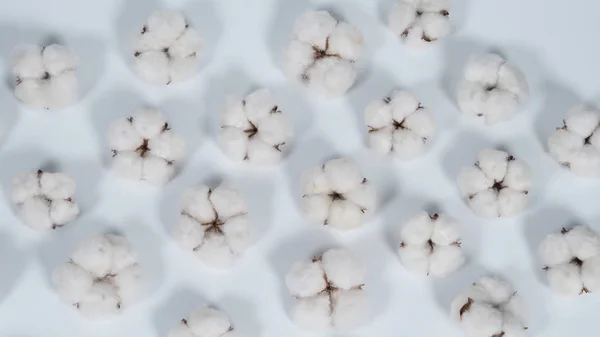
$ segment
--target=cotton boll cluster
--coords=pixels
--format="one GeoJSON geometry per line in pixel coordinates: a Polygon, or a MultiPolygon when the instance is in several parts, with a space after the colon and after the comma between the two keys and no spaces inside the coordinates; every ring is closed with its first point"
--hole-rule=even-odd
{"type": "Polygon", "coordinates": [[[503,151],[491,149],[485,149],[478,154],[475,165],[463,168],[458,175],[458,186],[462,196],[470,207],[477,215],[488,218],[513,216],[525,210],[529,202],[528,193],[532,185],[531,171],[525,162],[517,159],[503,151]]]}
{"type": "Polygon", "coordinates": [[[540,245],[539,249],[542,260],[546,266],[545,268],[550,288],[557,293],[564,295],[574,295],[594,292],[600,289],[600,239],[599,235],[588,227],[583,225],[579,225],[571,229],[563,228],[560,233],[551,234],[544,239],[540,245]]]}
{"type": "Polygon", "coordinates": [[[185,141],[172,131],[163,114],[159,110],[146,108],[140,110],[134,116],[117,120],[110,126],[107,135],[107,143],[113,154],[112,169],[119,175],[129,179],[146,181],[159,185],[168,182],[175,173],[175,163],[183,158],[185,154],[185,141]]]}
{"type": "Polygon", "coordinates": [[[72,254],[69,261],[54,270],[52,278],[57,288],[61,300],[77,309],[81,314],[90,318],[102,318],[118,314],[124,309],[139,300],[144,293],[145,286],[142,280],[142,273],[138,261],[137,256],[129,242],[124,237],[108,234],[95,236],[82,243],[72,254]]]}
{"type": "Polygon", "coordinates": [[[304,172],[301,180],[302,196],[302,210],[306,217],[312,222],[341,230],[349,230],[362,226],[364,222],[364,213],[374,210],[376,203],[376,190],[362,175],[358,166],[353,160],[346,158],[329,160],[325,165],[312,168],[304,172]]]}
{"type": "Polygon", "coordinates": [[[249,221],[247,217],[247,206],[239,192],[225,185],[221,184],[218,188],[212,189],[203,185],[186,189],[181,202],[182,208],[179,221],[174,230],[173,234],[174,238],[181,248],[187,251],[193,251],[200,260],[209,267],[220,269],[230,268],[238,257],[247,249],[251,242],[251,230],[249,221]]]}
{"type": "Polygon", "coordinates": [[[433,137],[436,128],[435,121],[429,111],[423,107],[416,96],[406,91],[396,91],[389,97],[371,102],[367,107],[365,113],[365,122],[369,129],[369,147],[377,153],[384,155],[391,153],[402,159],[412,159],[423,154],[426,150],[427,141],[433,137]]]}
{"type": "Polygon", "coordinates": [[[467,63],[462,79],[458,86],[457,99],[459,107],[464,115],[483,124],[491,125],[511,119],[518,108],[527,98],[529,94],[529,89],[524,75],[515,67],[496,54],[488,53],[489,54],[475,55],[471,56],[467,63]]]}
{"type": "Polygon", "coordinates": [[[12,185],[12,200],[16,204],[19,217],[24,225],[36,230],[42,230],[55,229],[63,226],[76,218],[79,213],[79,208],[73,198],[76,188],[76,183],[68,176],[62,173],[46,173],[41,170],[36,171],[38,172],[18,174],[13,180],[12,185]]]}
{"type": "Polygon", "coordinates": [[[133,69],[140,78],[150,83],[166,85],[188,79],[197,71],[203,46],[203,40],[199,33],[188,25],[183,15],[177,12],[166,10],[153,13],[134,40],[133,45],[134,60],[133,69]]]}
{"type": "Polygon", "coordinates": [[[52,44],[44,47],[33,45],[21,45],[15,48],[11,54],[12,71],[16,79],[15,96],[24,104],[33,108],[41,108],[51,110],[64,108],[75,103],[78,97],[78,82],[76,74],[78,63],[78,59],[72,51],[63,45],[52,44]]]}
{"type": "Polygon", "coordinates": [[[451,314],[454,319],[459,322],[464,332],[466,337],[515,337],[522,336],[528,328],[527,324],[528,318],[527,308],[522,298],[508,282],[491,277],[484,277],[456,297],[451,304],[451,314]]]}
{"type": "Polygon", "coordinates": [[[216,309],[207,307],[202,307],[193,311],[188,318],[181,320],[178,325],[172,329],[167,337],[234,337],[238,336],[232,324],[226,314],[216,309]]]}
{"type": "Polygon", "coordinates": [[[301,261],[294,264],[286,277],[286,286],[295,299],[291,314],[293,321],[301,328],[308,331],[324,331],[328,330],[347,331],[354,329],[364,324],[370,317],[370,307],[369,300],[363,289],[366,274],[363,266],[350,251],[343,249],[330,249],[320,257],[316,257],[309,261],[301,261]]]}
{"type": "Polygon", "coordinates": [[[415,48],[421,48],[430,44],[448,35],[451,31],[451,25],[449,19],[451,0],[399,0],[390,13],[388,19],[390,29],[397,35],[404,39],[409,46],[415,48]]]}
{"type": "Polygon", "coordinates": [[[247,161],[251,163],[262,165],[274,165],[282,160],[282,147],[292,138],[292,128],[290,122],[279,109],[269,90],[265,89],[260,89],[243,98],[233,97],[228,98],[226,105],[221,115],[221,128],[219,134],[219,144],[224,153],[233,160],[240,161],[247,161]]]}
{"type": "Polygon", "coordinates": [[[423,274],[443,277],[457,270],[464,264],[465,260],[461,247],[460,234],[460,224],[454,219],[444,215],[433,214],[431,215],[426,212],[422,211],[412,216],[406,223],[403,228],[401,234],[402,241],[398,251],[402,265],[411,271],[423,274]]]}
{"type": "Polygon", "coordinates": [[[361,59],[364,48],[364,41],[362,33],[356,27],[344,22],[339,22],[326,11],[309,11],[300,16],[294,24],[294,36],[285,53],[285,70],[289,77],[301,80],[308,86],[331,96],[343,95],[354,83],[357,75],[355,63],[361,59]]]}

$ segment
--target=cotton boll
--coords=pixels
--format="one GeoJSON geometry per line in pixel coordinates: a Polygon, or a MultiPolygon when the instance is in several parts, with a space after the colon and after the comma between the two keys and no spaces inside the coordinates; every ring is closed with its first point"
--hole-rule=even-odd
{"type": "Polygon", "coordinates": [[[109,239],[104,234],[90,238],[78,246],[71,256],[73,262],[89,272],[95,277],[100,278],[104,276],[110,272],[112,264],[112,255],[113,257],[112,245],[109,239]]]}
{"type": "Polygon", "coordinates": [[[331,249],[324,253],[321,260],[323,268],[327,274],[329,281],[335,286],[344,289],[349,289],[360,285],[364,283],[365,275],[364,265],[353,255],[351,251],[344,249],[331,249]]]}
{"type": "Polygon", "coordinates": [[[587,226],[580,225],[571,229],[565,234],[565,238],[569,245],[570,250],[574,256],[582,260],[586,260],[595,256],[600,255],[600,237],[587,226]]]}
{"type": "Polygon", "coordinates": [[[178,12],[167,10],[163,10],[152,13],[148,20],[148,30],[155,32],[160,40],[170,40],[179,37],[184,31],[186,27],[185,18],[178,12]]]}
{"type": "Polygon", "coordinates": [[[402,265],[409,270],[422,274],[429,274],[429,257],[431,253],[431,247],[426,243],[424,244],[401,246],[398,251],[400,259],[402,265]]]}
{"type": "Polygon", "coordinates": [[[314,62],[314,49],[310,44],[296,40],[292,40],[286,50],[284,56],[284,70],[287,76],[298,79],[301,79],[302,76],[306,71],[314,62]]]}
{"type": "Polygon", "coordinates": [[[600,290],[600,254],[589,259],[585,260],[581,268],[581,279],[586,289],[590,292],[594,292],[600,290]]]}
{"type": "Polygon", "coordinates": [[[193,311],[186,321],[189,328],[196,336],[205,336],[209,337],[216,336],[222,336],[228,331],[232,329],[231,322],[225,313],[213,308],[202,307],[193,311]]]}
{"type": "Polygon", "coordinates": [[[168,161],[161,157],[156,156],[152,155],[147,155],[143,160],[142,175],[142,179],[152,184],[158,185],[162,185],[168,182],[174,174],[174,168],[172,164],[168,161]]]}
{"type": "Polygon", "coordinates": [[[233,266],[235,258],[234,254],[228,246],[225,237],[222,235],[215,234],[211,232],[206,234],[203,243],[199,248],[195,249],[196,256],[207,266],[214,269],[229,269],[233,266]]]}
{"type": "Polygon", "coordinates": [[[541,243],[539,249],[542,260],[544,264],[549,265],[556,265],[566,263],[570,261],[572,257],[569,244],[564,235],[560,233],[554,233],[547,236],[541,243]]]}
{"type": "Polygon", "coordinates": [[[151,84],[165,84],[170,82],[170,78],[169,59],[165,54],[159,51],[148,51],[137,56],[133,65],[133,70],[138,77],[151,84]]]}
{"type": "Polygon", "coordinates": [[[252,139],[248,144],[248,149],[247,153],[248,161],[253,164],[262,165],[274,165],[280,162],[282,158],[281,152],[273,146],[268,144],[261,140],[256,139],[252,139]]]}
{"type": "Polygon", "coordinates": [[[360,59],[362,55],[364,47],[364,39],[362,34],[356,27],[344,22],[340,22],[334,29],[329,38],[329,47],[328,52],[339,55],[343,58],[352,61],[356,61],[360,59]]]}
{"type": "Polygon", "coordinates": [[[182,159],[185,155],[185,143],[183,139],[174,133],[169,131],[165,131],[150,140],[148,146],[152,149],[151,151],[153,155],[163,158],[168,161],[174,161],[182,159]]]}
{"type": "Polygon", "coordinates": [[[113,158],[111,166],[112,170],[119,175],[125,178],[133,180],[143,180],[143,170],[144,160],[136,152],[128,151],[123,151],[113,158]]]}
{"type": "Polygon", "coordinates": [[[234,96],[228,96],[225,101],[225,105],[220,115],[220,121],[221,125],[226,126],[242,129],[247,129],[251,127],[245,113],[245,106],[243,98],[238,97],[234,96]]]}
{"type": "Polygon", "coordinates": [[[583,285],[581,274],[581,268],[576,265],[568,263],[554,265],[548,268],[546,274],[550,288],[559,293],[565,295],[577,295],[582,291],[583,285]]]}
{"type": "Polygon", "coordinates": [[[175,327],[171,329],[168,335],[168,337],[195,337],[195,335],[188,326],[187,324],[187,320],[181,320],[175,327]]]}
{"type": "Polygon", "coordinates": [[[500,217],[507,217],[519,214],[526,209],[528,202],[527,195],[520,191],[516,191],[509,188],[505,188],[500,191],[497,196],[498,209],[498,213],[500,217]]]}
{"type": "Polygon", "coordinates": [[[340,158],[331,160],[325,164],[324,170],[326,178],[330,183],[332,187],[332,189],[339,193],[347,193],[353,190],[361,183],[363,179],[359,168],[355,162],[347,158],[340,158]]]}
{"type": "Polygon", "coordinates": [[[42,58],[42,48],[36,45],[31,45],[23,44],[14,48],[10,55],[13,75],[18,78],[25,79],[33,79],[42,78],[46,71],[43,59],[42,58]]]}
{"type": "Polygon", "coordinates": [[[500,304],[505,302],[509,300],[513,295],[515,291],[511,284],[505,281],[495,277],[483,277],[477,282],[478,286],[482,287],[488,295],[490,302],[496,304],[500,304]]]}
{"type": "Polygon", "coordinates": [[[292,136],[292,128],[290,123],[288,119],[280,113],[271,114],[262,119],[258,121],[257,126],[259,130],[259,138],[267,144],[283,144],[287,142],[292,136]]]}
{"type": "Polygon", "coordinates": [[[246,135],[244,131],[238,128],[224,126],[226,127],[222,127],[218,137],[218,143],[222,151],[229,157],[235,160],[239,161],[243,161],[246,157],[248,150],[248,140],[246,135]]]}
{"type": "Polygon", "coordinates": [[[286,276],[285,282],[288,289],[293,296],[302,297],[314,296],[326,288],[326,283],[324,277],[324,271],[321,264],[310,261],[300,261],[295,263],[294,263],[291,269],[286,276]]]}
{"type": "Polygon", "coordinates": [[[485,190],[493,185],[493,181],[487,177],[484,172],[476,167],[466,167],[461,169],[458,176],[458,186],[462,196],[468,196],[473,195],[485,190]]]}
{"type": "Polygon", "coordinates": [[[125,151],[131,149],[135,149],[139,147],[143,142],[143,138],[128,119],[120,119],[113,122],[109,128],[107,135],[108,146],[112,149],[119,151],[125,151]]]}
{"type": "Polygon", "coordinates": [[[277,105],[274,98],[271,93],[268,89],[259,89],[246,96],[245,101],[245,105],[244,109],[246,117],[249,121],[255,124],[258,124],[258,122],[270,116],[273,110],[277,105]]]}
{"type": "Polygon", "coordinates": [[[411,48],[421,48],[436,41],[450,33],[451,27],[448,16],[449,16],[450,2],[402,0],[398,0],[388,16],[388,24],[390,29],[397,35],[403,39],[411,48]]]}
{"type": "Polygon", "coordinates": [[[433,233],[434,225],[430,216],[427,212],[421,211],[411,216],[404,226],[401,233],[403,242],[410,244],[422,244],[428,241],[431,237],[433,233]]]}
{"type": "Polygon", "coordinates": [[[330,208],[333,202],[331,198],[327,195],[307,195],[302,197],[302,209],[304,213],[310,221],[314,223],[325,224],[329,216],[330,208]]]}
{"type": "Polygon", "coordinates": [[[465,260],[462,250],[460,247],[452,245],[447,245],[445,246],[437,246],[431,253],[429,257],[429,268],[428,270],[431,275],[438,276],[445,276],[459,269],[464,264],[465,260]]]}
{"type": "Polygon", "coordinates": [[[506,152],[493,149],[483,149],[477,156],[477,165],[486,176],[490,179],[497,181],[501,181],[505,177],[507,173],[508,163],[508,156],[506,152]]]}
{"type": "Polygon", "coordinates": [[[47,46],[43,49],[42,59],[46,69],[50,74],[55,75],[59,75],[64,72],[75,69],[77,66],[78,60],[74,53],[64,46],[56,44],[52,44],[47,46]]]}
{"type": "Polygon", "coordinates": [[[240,254],[247,249],[250,244],[251,240],[251,234],[250,225],[248,220],[246,216],[236,216],[238,217],[229,218],[222,226],[223,235],[224,235],[233,253],[240,254]]]}
{"type": "Polygon", "coordinates": [[[333,320],[332,324],[337,331],[350,331],[364,324],[369,318],[369,301],[363,290],[349,290],[347,291],[338,291],[333,296],[333,300],[336,304],[336,309],[333,315],[333,320]]]}
{"type": "Polygon", "coordinates": [[[112,273],[117,274],[122,270],[128,267],[130,267],[136,264],[138,259],[136,254],[127,239],[121,236],[108,234],[106,237],[112,245],[112,250],[113,262],[111,268],[112,273]]]}
{"type": "Polygon", "coordinates": [[[328,11],[310,11],[301,15],[296,21],[294,25],[294,36],[299,40],[324,49],[325,47],[325,41],[333,32],[338,23],[336,19],[331,16],[328,11]]]}
{"type": "Polygon", "coordinates": [[[374,100],[368,104],[365,110],[365,122],[368,127],[372,129],[379,129],[383,128],[387,126],[393,122],[392,113],[392,107],[387,100],[374,100]]]}
{"type": "Polygon", "coordinates": [[[361,184],[355,189],[345,195],[347,199],[355,204],[362,210],[375,210],[377,205],[376,204],[377,200],[375,187],[367,181],[361,184]]]}
{"type": "Polygon", "coordinates": [[[376,130],[370,130],[368,137],[368,145],[371,150],[380,155],[387,155],[393,150],[394,146],[393,142],[394,128],[390,127],[386,127],[376,130]]]}
{"type": "Polygon", "coordinates": [[[395,34],[399,36],[405,32],[406,30],[417,17],[416,11],[417,11],[416,5],[407,1],[398,1],[394,6],[388,16],[389,27],[395,34]]]}
{"type": "Polygon", "coordinates": [[[237,190],[225,185],[221,185],[213,190],[210,196],[210,200],[219,218],[225,220],[233,216],[238,216],[247,212],[247,206],[245,201],[237,190]]]}
{"type": "Polygon", "coordinates": [[[291,313],[292,320],[300,328],[307,331],[326,331],[331,325],[330,299],[326,294],[310,297],[300,298],[296,299],[293,305],[291,313]]]}
{"type": "Polygon", "coordinates": [[[92,275],[84,269],[77,265],[72,263],[66,263],[55,269],[52,275],[52,281],[57,286],[59,294],[65,301],[75,303],[92,289],[93,281],[92,275]]]}
{"type": "Polygon", "coordinates": [[[95,282],[91,289],[78,304],[77,308],[82,315],[94,319],[102,318],[103,317],[116,315],[120,310],[121,306],[118,295],[116,293],[114,288],[111,284],[95,282]]]}
{"type": "Polygon", "coordinates": [[[469,199],[467,203],[473,212],[478,215],[484,217],[489,218],[500,217],[501,215],[499,209],[498,194],[495,190],[489,189],[482,192],[478,193],[469,199]]]}
{"type": "Polygon", "coordinates": [[[212,192],[211,188],[204,185],[200,185],[184,189],[180,204],[182,209],[182,213],[188,213],[195,219],[203,223],[210,223],[216,216],[216,211],[209,198],[209,196],[212,192]]]}
{"type": "Polygon", "coordinates": [[[460,223],[454,219],[448,216],[442,214],[438,216],[434,223],[433,230],[431,235],[431,239],[435,244],[442,245],[449,245],[454,243],[460,241],[460,232],[462,227],[460,223]]]}
{"type": "Polygon", "coordinates": [[[50,210],[50,203],[43,199],[38,197],[34,197],[26,200],[19,208],[19,216],[24,224],[29,227],[38,230],[48,229],[52,227],[53,224],[49,216],[50,210]]]}
{"type": "Polygon", "coordinates": [[[360,207],[351,201],[345,200],[333,200],[329,209],[326,225],[337,229],[348,230],[357,228],[361,226],[363,222],[363,212],[360,207]]]}
{"type": "Polygon", "coordinates": [[[128,305],[131,303],[135,303],[144,293],[145,289],[139,285],[141,284],[142,272],[140,266],[136,264],[128,267],[119,271],[119,273],[114,277],[113,282],[116,286],[118,295],[121,303],[128,305]]]}
{"type": "Polygon", "coordinates": [[[193,60],[194,64],[198,63],[198,51],[202,50],[203,44],[203,39],[201,35],[196,31],[191,29],[186,29],[184,33],[171,45],[169,47],[169,54],[175,56],[175,58],[179,60],[187,58],[193,60]]]}
{"type": "Polygon", "coordinates": [[[13,202],[18,203],[22,203],[29,198],[41,194],[41,189],[37,173],[32,173],[29,172],[16,175],[13,179],[12,184],[12,196],[13,202]]]}
{"type": "Polygon", "coordinates": [[[172,235],[177,244],[183,249],[187,251],[191,251],[202,244],[204,240],[205,233],[204,226],[199,226],[196,220],[187,216],[180,216],[179,220],[176,226],[172,232],[172,235]]]}
{"type": "Polygon", "coordinates": [[[344,94],[354,83],[357,75],[353,64],[343,59],[323,58],[316,61],[313,65],[307,72],[307,75],[310,86],[318,88],[327,95],[334,96],[338,96],[344,94]]]}
{"type": "Polygon", "coordinates": [[[309,169],[303,172],[301,179],[301,187],[303,195],[322,194],[327,194],[331,192],[331,186],[322,166],[317,166],[309,169]]]}
{"type": "Polygon", "coordinates": [[[78,215],[80,211],[78,205],[68,200],[59,199],[52,202],[49,213],[50,218],[50,222],[55,226],[62,226],[74,220],[78,215]]]}
{"type": "Polygon", "coordinates": [[[502,333],[503,317],[502,312],[494,308],[488,304],[484,304],[474,303],[464,315],[463,313],[462,320],[464,329],[469,333],[475,333],[479,336],[492,336],[502,333]]]}

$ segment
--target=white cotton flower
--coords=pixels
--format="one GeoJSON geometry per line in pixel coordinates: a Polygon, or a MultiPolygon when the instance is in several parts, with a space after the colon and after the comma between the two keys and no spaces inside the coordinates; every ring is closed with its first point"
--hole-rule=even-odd
{"type": "Polygon", "coordinates": [[[349,230],[362,226],[364,222],[364,212],[373,211],[376,205],[376,192],[373,186],[367,179],[363,177],[358,166],[353,160],[346,158],[332,159],[324,165],[312,168],[304,172],[301,180],[302,198],[302,210],[306,217],[312,222],[341,230],[349,230]]]}
{"type": "Polygon", "coordinates": [[[558,233],[548,235],[541,243],[539,249],[542,260],[546,266],[544,269],[548,278],[550,288],[557,293],[568,296],[593,292],[600,290],[600,236],[588,227],[584,225],[579,225],[571,229],[564,228],[558,233]]]}
{"type": "Polygon", "coordinates": [[[347,331],[354,329],[366,323],[370,316],[370,307],[369,300],[364,291],[365,271],[363,264],[349,251],[345,249],[330,249],[320,257],[315,257],[310,261],[301,261],[294,264],[286,277],[286,285],[295,300],[291,315],[294,322],[301,328],[308,331],[324,331],[328,330],[347,331]]]}
{"type": "Polygon", "coordinates": [[[356,27],[344,22],[339,22],[326,11],[309,11],[300,16],[295,22],[293,39],[285,52],[285,72],[291,78],[304,82],[307,86],[332,96],[343,95],[355,82],[357,73],[355,63],[361,59],[364,48],[364,41],[362,33],[356,27]]]}
{"type": "Polygon", "coordinates": [[[421,48],[435,42],[451,33],[451,26],[449,18],[451,4],[451,0],[398,0],[388,17],[389,26],[392,31],[403,39],[411,48],[421,48]]]}
{"type": "Polygon", "coordinates": [[[30,107],[51,110],[64,108],[75,103],[78,98],[78,83],[77,76],[78,58],[71,50],[64,46],[56,44],[52,44],[44,47],[33,45],[21,45],[16,47],[11,54],[12,72],[16,78],[15,95],[22,103],[30,107]]]}
{"type": "Polygon", "coordinates": [[[187,251],[193,251],[204,264],[214,269],[226,269],[232,267],[235,261],[247,248],[251,243],[251,230],[250,223],[247,217],[247,205],[238,191],[222,184],[214,189],[202,185],[186,189],[181,202],[182,208],[180,218],[173,231],[174,238],[181,248],[187,251]]]}
{"type": "Polygon", "coordinates": [[[136,254],[127,239],[121,236],[107,234],[92,237],[81,243],[75,250],[68,261],[54,270],[52,277],[53,282],[57,288],[61,300],[77,309],[82,314],[90,318],[101,318],[118,314],[125,308],[137,302],[145,292],[145,286],[142,280],[142,275],[136,254]]]}
{"type": "Polygon", "coordinates": [[[465,260],[461,247],[460,232],[461,225],[453,218],[443,215],[433,214],[431,215],[426,212],[422,211],[413,215],[405,224],[401,232],[401,243],[398,251],[401,262],[405,268],[418,273],[442,277],[452,273],[458,269],[464,264],[465,260]]]}
{"type": "Polygon", "coordinates": [[[528,328],[528,310],[522,298],[508,282],[491,277],[484,277],[456,297],[451,304],[451,316],[458,321],[467,337],[521,337],[528,328]]]}
{"type": "Polygon", "coordinates": [[[171,179],[175,172],[175,164],[185,156],[185,141],[172,131],[163,114],[157,109],[144,108],[139,110],[136,115],[126,118],[119,119],[112,123],[107,134],[107,143],[113,154],[112,163],[112,169],[119,175],[129,179],[146,181],[158,185],[166,183],[171,179]]]}
{"type": "Polygon", "coordinates": [[[219,144],[223,152],[232,159],[238,161],[246,161],[260,165],[274,165],[282,160],[282,146],[289,142],[293,132],[290,122],[279,109],[269,90],[261,89],[250,94],[243,99],[236,97],[229,97],[225,107],[221,114],[221,127],[218,139],[219,144]]]}
{"type": "Polygon", "coordinates": [[[200,307],[192,312],[188,318],[183,319],[173,328],[171,330],[168,337],[231,337],[238,336],[231,322],[226,314],[216,309],[208,307],[200,307]]]}
{"type": "Polygon", "coordinates": [[[426,151],[427,141],[433,137],[436,128],[435,121],[430,111],[423,107],[416,96],[406,91],[396,91],[389,97],[371,102],[365,109],[365,122],[369,129],[368,142],[371,149],[377,153],[384,155],[391,153],[404,160],[412,159],[421,155],[426,151]]]}
{"type": "Polygon", "coordinates": [[[195,74],[198,69],[203,47],[203,40],[199,33],[188,25],[183,15],[177,12],[166,10],[154,12],[135,38],[132,46],[134,58],[133,70],[140,78],[150,83],[166,85],[188,79],[195,74]]]}
{"type": "Polygon", "coordinates": [[[460,109],[465,116],[484,124],[491,125],[511,119],[521,104],[525,102],[529,95],[529,89],[525,78],[521,71],[497,54],[490,53],[474,55],[469,58],[461,80],[458,85],[457,100],[460,109]]]}
{"type": "Polygon", "coordinates": [[[513,216],[525,210],[528,204],[528,193],[532,185],[531,171],[525,162],[515,158],[506,152],[492,149],[485,149],[478,154],[475,165],[463,168],[460,172],[457,180],[460,193],[470,207],[477,215],[488,218],[513,216]]]}
{"type": "Polygon", "coordinates": [[[12,199],[17,208],[19,217],[23,224],[33,229],[40,230],[56,229],[65,225],[77,217],[79,213],[79,208],[73,199],[76,188],[76,182],[68,176],[62,173],[46,173],[40,170],[34,173],[25,173],[17,175],[13,180],[12,185],[12,199]]]}

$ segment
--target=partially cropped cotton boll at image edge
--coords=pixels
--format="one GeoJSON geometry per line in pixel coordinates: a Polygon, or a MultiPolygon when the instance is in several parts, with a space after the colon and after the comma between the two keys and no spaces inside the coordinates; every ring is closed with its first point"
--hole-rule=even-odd
{"type": "Polygon", "coordinates": [[[449,18],[450,14],[451,0],[398,0],[389,14],[388,19],[388,23],[391,30],[405,41],[411,48],[421,48],[435,42],[451,33],[452,28],[449,18]]]}
{"type": "Polygon", "coordinates": [[[240,337],[227,315],[221,311],[214,308],[206,307],[200,307],[192,312],[187,318],[183,318],[169,333],[167,337],[240,337]]]}
{"type": "Polygon", "coordinates": [[[44,230],[55,229],[63,226],[75,219],[78,215],[80,211],[78,206],[75,201],[74,196],[76,188],[76,182],[64,173],[49,173],[38,170],[35,172],[29,172],[20,174],[14,177],[12,184],[12,199],[16,206],[18,215],[24,225],[36,230],[44,230]]]}
{"type": "Polygon", "coordinates": [[[150,83],[166,85],[188,79],[196,73],[199,66],[203,45],[203,40],[199,33],[188,24],[184,16],[178,12],[167,10],[161,10],[152,14],[133,41],[133,70],[140,78],[150,83]]]}
{"type": "Polygon", "coordinates": [[[532,185],[532,172],[526,163],[503,151],[492,149],[485,149],[478,154],[476,163],[461,170],[457,179],[459,190],[468,205],[477,215],[489,218],[513,216],[522,212],[527,208],[529,201],[528,193],[532,185]]]}
{"type": "Polygon", "coordinates": [[[499,55],[491,53],[473,55],[469,57],[462,78],[458,84],[457,99],[458,105],[464,116],[481,124],[491,125],[511,119],[517,110],[522,106],[529,96],[529,88],[525,77],[520,70],[499,55]]]}
{"type": "Polygon", "coordinates": [[[356,62],[361,59],[364,49],[364,39],[362,33],[355,27],[345,22],[337,21],[328,11],[310,11],[303,14],[296,20],[293,30],[293,38],[284,55],[284,66],[286,74],[293,79],[301,81],[311,88],[330,96],[338,96],[344,94],[355,82],[357,75],[356,62]]]}
{"type": "Polygon", "coordinates": [[[51,110],[64,108],[75,103],[78,98],[78,81],[77,76],[78,58],[71,49],[58,44],[52,44],[47,46],[27,45],[19,45],[11,53],[12,72],[16,79],[16,85],[14,89],[14,94],[24,105],[34,108],[51,110]]]}
{"type": "Polygon", "coordinates": [[[268,89],[259,89],[244,98],[229,96],[221,115],[221,126],[218,138],[218,142],[223,152],[230,158],[236,161],[246,161],[250,163],[261,165],[272,165],[280,162],[283,156],[283,147],[288,144],[293,134],[291,123],[280,109],[271,93],[268,89]]]}
{"type": "Polygon", "coordinates": [[[330,249],[321,256],[307,261],[301,261],[294,263],[285,280],[288,289],[295,299],[291,313],[292,320],[303,330],[312,331],[325,331],[329,330],[348,331],[359,327],[367,322],[370,318],[370,301],[364,289],[365,285],[366,271],[364,265],[347,249],[330,249]]]}
{"type": "Polygon", "coordinates": [[[435,120],[429,110],[425,108],[414,94],[406,91],[394,91],[391,96],[369,103],[365,111],[365,122],[368,128],[368,145],[375,152],[383,155],[392,154],[401,159],[408,160],[422,155],[426,150],[427,143],[434,135],[436,128],[435,120]]]}
{"type": "Polygon", "coordinates": [[[53,272],[52,279],[62,301],[76,309],[84,316],[94,319],[109,317],[119,314],[123,310],[141,299],[145,293],[146,287],[142,279],[142,274],[137,255],[126,238],[116,235],[107,234],[94,236],[82,242],[74,251],[66,263],[57,267],[53,272]]]}
{"type": "Polygon", "coordinates": [[[129,179],[145,181],[158,185],[166,183],[175,175],[176,165],[185,155],[185,141],[172,130],[163,113],[156,109],[144,108],[139,110],[134,116],[118,119],[111,124],[107,133],[107,144],[112,153],[112,169],[119,175],[129,179]]]}

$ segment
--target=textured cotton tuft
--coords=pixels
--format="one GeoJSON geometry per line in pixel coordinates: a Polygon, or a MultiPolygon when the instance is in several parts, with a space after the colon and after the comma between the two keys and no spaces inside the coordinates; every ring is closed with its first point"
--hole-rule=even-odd
{"type": "Polygon", "coordinates": [[[398,0],[388,17],[389,27],[395,34],[399,36],[412,48],[421,48],[435,42],[451,33],[451,26],[449,18],[450,14],[451,0],[398,0]]]}
{"type": "Polygon", "coordinates": [[[428,109],[424,108],[416,96],[406,91],[396,91],[389,97],[371,102],[365,110],[365,122],[368,127],[368,139],[369,147],[375,152],[383,155],[392,154],[401,159],[406,160],[412,159],[421,155],[425,152],[427,143],[434,135],[436,127],[434,118],[428,109]]]}
{"type": "Polygon", "coordinates": [[[528,193],[532,185],[531,172],[527,164],[503,151],[491,149],[485,149],[478,154],[475,165],[463,168],[460,172],[457,179],[460,192],[468,205],[477,215],[489,218],[513,216],[525,210],[529,202],[528,193]]]}
{"type": "Polygon", "coordinates": [[[207,307],[200,307],[191,313],[189,317],[181,320],[169,333],[168,337],[235,337],[239,336],[235,330],[227,315],[224,313],[216,309],[207,307]]]}

